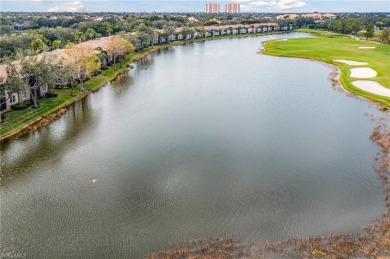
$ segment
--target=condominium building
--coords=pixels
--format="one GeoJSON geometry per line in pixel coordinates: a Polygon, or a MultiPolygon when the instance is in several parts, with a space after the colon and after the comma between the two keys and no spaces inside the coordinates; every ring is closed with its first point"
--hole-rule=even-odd
{"type": "Polygon", "coordinates": [[[225,6],[225,13],[239,13],[240,11],[240,4],[232,2],[228,3],[226,3],[225,6]]]}
{"type": "Polygon", "coordinates": [[[296,19],[300,17],[300,15],[294,14],[284,14],[276,16],[276,19],[296,19]]]}
{"type": "Polygon", "coordinates": [[[317,12],[313,12],[315,13],[303,14],[302,17],[304,18],[319,19],[320,19],[322,18],[322,14],[317,12]]]}
{"type": "Polygon", "coordinates": [[[219,3],[215,2],[209,2],[211,3],[206,3],[205,6],[205,13],[218,13],[220,12],[220,8],[219,3]]]}

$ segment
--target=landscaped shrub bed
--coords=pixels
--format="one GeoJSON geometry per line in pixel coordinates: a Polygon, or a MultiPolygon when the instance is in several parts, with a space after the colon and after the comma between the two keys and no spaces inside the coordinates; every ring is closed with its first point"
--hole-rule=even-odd
{"type": "Polygon", "coordinates": [[[23,103],[19,104],[17,104],[11,105],[11,109],[16,110],[23,110],[28,108],[28,106],[23,103]]]}
{"type": "Polygon", "coordinates": [[[58,96],[58,94],[54,92],[47,92],[46,95],[47,98],[54,98],[58,96]]]}

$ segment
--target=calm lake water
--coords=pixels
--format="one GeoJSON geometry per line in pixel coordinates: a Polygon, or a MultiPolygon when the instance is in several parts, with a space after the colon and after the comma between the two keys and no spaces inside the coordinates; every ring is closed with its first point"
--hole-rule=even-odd
{"type": "Polygon", "coordinates": [[[366,102],[333,90],[328,78],[331,68],[323,64],[300,59],[271,57],[257,54],[262,41],[277,38],[301,37],[306,35],[292,34],[211,41],[170,48],[151,55],[135,64],[135,68],[89,97],[73,105],[65,115],[50,125],[26,136],[1,145],[1,252],[26,253],[28,258],[139,258],[151,252],[170,248],[175,244],[195,238],[235,235],[236,239],[253,240],[280,240],[295,236],[303,237],[341,232],[358,233],[362,226],[379,217],[385,210],[381,185],[372,167],[374,154],[380,149],[368,139],[374,126],[365,113],[376,114],[376,109],[366,102]]]}

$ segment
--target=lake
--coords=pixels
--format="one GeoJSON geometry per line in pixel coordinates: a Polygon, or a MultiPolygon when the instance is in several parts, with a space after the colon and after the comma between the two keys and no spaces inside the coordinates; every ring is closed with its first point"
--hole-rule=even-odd
{"type": "Polygon", "coordinates": [[[381,216],[385,209],[380,181],[373,169],[373,159],[379,148],[368,139],[374,127],[367,114],[378,114],[377,109],[366,101],[353,98],[334,90],[328,78],[332,68],[322,63],[299,59],[266,56],[257,53],[262,41],[307,36],[299,33],[207,41],[164,49],[135,63],[133,69],[86,98],[72,105],[66,114],[48,126],[1,145],[1,252],[26,253],[28,258],[139,258],[150,253],[170,248],[176,244],[196,238],[233,236],[242,240],[281,240],[294,236],[324,235],[338,232],[359,233],[362,226],[381,216]]]}

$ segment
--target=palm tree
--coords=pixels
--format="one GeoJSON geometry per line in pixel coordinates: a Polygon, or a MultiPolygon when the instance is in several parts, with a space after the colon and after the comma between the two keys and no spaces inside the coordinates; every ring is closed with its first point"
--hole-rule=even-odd
{"type": "Polygon", "coordinates": [[[94,29],[92,28],[88,28],[86,32],[85,33],[85,37],[90,40],[93,40],[91,39],[95,38],[96,33],[94,29]]]}

